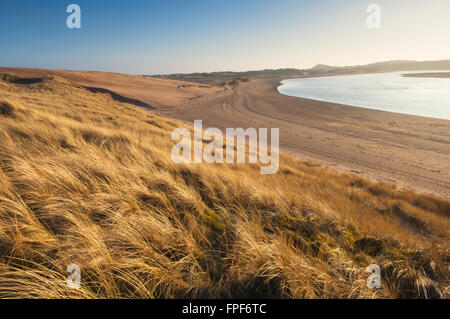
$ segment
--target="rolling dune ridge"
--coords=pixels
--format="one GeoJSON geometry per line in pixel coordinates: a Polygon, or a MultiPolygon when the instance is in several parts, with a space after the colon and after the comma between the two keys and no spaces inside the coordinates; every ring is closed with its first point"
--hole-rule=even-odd
{"type": "MultiPolygon", "coordinates": [[[[126,102],[141,101],[161,112],[182,101],[193,101],[205,89],[216,99],[228,99],[234,90],[218,91],[214,88],[179,88],[180,82],[151,82],[170,87],[167,92],[182,92],[167,95],[167,102],[158,104],[156,92],[135,94],[115,88],[111,80],[103,87],[125,98],[120,100],[108,91],[87,89],[98,85],[85,79],[74,82],[60,77],[35,74],[34,79],[0,76],[0,298],[173,298],[177,297],[306,298],[445,298],[450,296],[449,259],[450,201],[430,195],[419,194],[407,189],[399,190],[393,184],[372,182],[352,174],[340,172],[316,162],[299,160],[287,155],[281,155],[279,173],[271,176],[260,175],[258,165],[175,165],[171,159],[171,130],[185,124],[158,116],[126,102]],[[380,264],[382,272],[382,289],[374,290],[367,289],[365,268],[371,264],[380,264]],[[80,291],[66,287],[68,264],[78,264],[82,271],[80,291]]],[[[193,110],[187,103],[181,110],[193,110]]]]}

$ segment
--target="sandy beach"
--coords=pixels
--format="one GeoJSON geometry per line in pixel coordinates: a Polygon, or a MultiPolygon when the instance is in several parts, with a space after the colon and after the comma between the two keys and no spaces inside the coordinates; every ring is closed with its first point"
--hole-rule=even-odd
{"type": "Polygon", "coordinates": [[[408,74],[404,74],[403,77],[417,77],[436,78],[450,78],[450,72],[440,72],[438,73],[418,73],[408,74]]]}
{"type": "Polygon", "coordinates": [[[196,119],[202,119],[205,126],[222,128],[231,127],[280,127],[280,148],[286,153],[305,159],[317,160],[338,169],[355,173],[377,181],[395,182],[399,187],[406,187],[448,198],[450,194],[450,121],[366,109],[281,95],[276,89],[281,78],[255,79],[231,89],[223,96],[198,103],[162,110],[155,110],[159,114],[181,120],[191,122],[196,119]]]}
{"type": "Polygon", "coordinates": [[[302,159],[318,161],[340,170],[357,174],[375,180],[395,183],[400,187],[407,187],[415,190],[450,198],[450,121],[366,109],[300,98],[285,96],[278,93],[277,87],[283,78],[251,78],[249,82],[225,88],[171,80],[149,78],[115,73],[49,70],[0,68],[0,73],[8,73],[20,76],[40,76],[48,74],[64,77],[81,85],[93,88],[101,88],[121,99],[127,99],[138,106],[147,105],[149,111],[161,115],[192,124],[194,120],[203,120],[204,127],[216,127],[222,129],[229,127],[269,127],[280,128],[280,146],[282,151],[302,159]]]}

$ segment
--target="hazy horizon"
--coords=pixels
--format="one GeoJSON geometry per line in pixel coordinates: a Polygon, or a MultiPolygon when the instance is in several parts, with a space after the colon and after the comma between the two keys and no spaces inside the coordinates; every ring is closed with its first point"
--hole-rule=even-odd
{"type": "Polygon", "coordinates": [[[120,1],[57,1],[38,3],[28,0],[8,1],[0,3],[0,34],[7,46],[0,53],[1,66],[105,71],[135,74],[162,74],[221,71],[240,71],[287,68],[309,69],[318,63],[339,66],[359,65],[392,60],[448,60],[450,53],[450,44],[444,41],[450,22],[446,15],[450,10],[450,2],[446,0],[437,0],[432,4],[416,0],[400,0],[393,3],[386,0],[370,1],[346,0],[338,3],[328,0],[309,1],[287,0],[278,1],[260,0],[250,0],[243,3],[235,1],[226,2],[194,0],[188,3],[181,1],[135,1],[132,6],[120,1]],[[66,7],[73,2],[81,6],[82,29],[68,29],[66,25],[66,7]],[[372,2],[381,6],[381,29],[369,29],[365,23],[369,14],[365,10],[372,2]]]}

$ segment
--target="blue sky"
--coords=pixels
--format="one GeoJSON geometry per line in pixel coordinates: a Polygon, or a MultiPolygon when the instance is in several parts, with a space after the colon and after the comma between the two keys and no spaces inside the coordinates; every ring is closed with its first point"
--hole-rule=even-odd
{"type": "Polygon", "coordinates": [[[74,0],[70,1],[60,0],[0,0],[0,66],[12,66],[111,71],[138,74],[150,74],[231,70],[244,70],[287,67],[308,68],[319,63],[338,65],[353,65],[395,59],[408,59],[429,60],[450,58],[449,20],[450,0],[370,0],[226,0],[186,0],[182,1],[160,0],[74,0]],[[366,25],[367,14],[366,9],[370,3],[378,3],[382,10],[382,27],[378,30],[369,30],[366,25]],[[66,8],[71,2],[80,5],[82,12],[82,29],[67,29],[67,17],[66,8]]]}

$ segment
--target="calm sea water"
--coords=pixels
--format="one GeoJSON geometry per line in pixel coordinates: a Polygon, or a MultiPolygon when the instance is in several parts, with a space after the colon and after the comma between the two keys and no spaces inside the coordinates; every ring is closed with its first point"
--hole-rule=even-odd
{"type": "Polygon", "coordinates": [[[438,118],[450,120],[450,78],[424,78],[402,77],[402,74],[411,73],[430,73],[439,71],[404,71],[389,73],[354,75],[324,77],[283,80],[282,85],[277,88],[280,93],[291,96],[307,98],[378,110],[438,118]]]}

